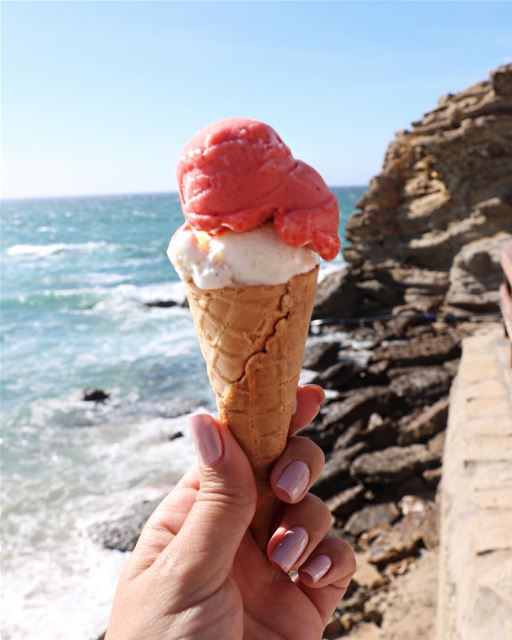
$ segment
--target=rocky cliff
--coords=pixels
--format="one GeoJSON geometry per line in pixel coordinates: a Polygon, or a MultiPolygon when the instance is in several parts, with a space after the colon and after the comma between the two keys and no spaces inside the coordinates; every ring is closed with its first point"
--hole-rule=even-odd
{"type": "MultiPolygon", "coordinates": [[[[347,226],[346,236],[350,243],[343,252],[350,268],[343,282],[343,300],[336,305],[342,316],[356,316],[377,314],[401,304],[422,311],[438,310],[443,307],[450,283],[449,272],[455,257],[468,243],[491,237],[500,232],[512,233],[512,63],[492,71],[489,80],[478,83],[459,93],[443,96],[435,109],[428,112],[408,130],[400,131],[387,149],[382,172],[372,180],[347,226]]],[[[452,306],[456,299],[446,301],[452,306]]],[[[327,316],[335,309],[327,309],[327,316]]]]}
{"type": "MultiPolygon", "coordinates": [[[[387,150],[381,175],[374,178],[347,226],[346,269],[326,277],[319,287],[313,332],[307,347],[304,366],[317,372],[312,380],[328,389],[328,399],[314,424],[305,432],[323,448],[328,461],[313,491],[328,502],[337,530],[355,545],[360,566],[349,593],[324,634],[334,639],[363,623],[373,625],[374,637],[383,640],[396,636],[385,631],[390,604],[385,600],[398,575],[410,571],[423,553],[436,547],[436,486],[441,477],[450,387],[459,363],[461,339],[489,320],[499,321],[498,288],[502,277],[498,259],[502,250],[512,239],[512,64],[495,70],[488,79],[459,93],[441,98],[437,108],[425,114],[409,131],[400,131],[387,150]]],[[[408,629],[408,637],[423,637],[418,629],[408,629]]]]}

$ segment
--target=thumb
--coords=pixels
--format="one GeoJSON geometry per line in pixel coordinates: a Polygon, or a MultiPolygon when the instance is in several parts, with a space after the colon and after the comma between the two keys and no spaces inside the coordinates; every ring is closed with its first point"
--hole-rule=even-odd
{"type": "Polygon", "coordinates": [[[226,579],[232,567],[236,553],[254,515],[256,504],[256,487],[253,471],[247,458],[227,426],[219,423],[207,414],[195,414],[188,420],[199,460],[199,488],[195,502],[178,534],[169,546],[168,553],[169,562],[178,564],[173,574],[179,573],[186,581],[188,587],[195,590],[196,597],[198,588],[213,593],[226,579]]]}

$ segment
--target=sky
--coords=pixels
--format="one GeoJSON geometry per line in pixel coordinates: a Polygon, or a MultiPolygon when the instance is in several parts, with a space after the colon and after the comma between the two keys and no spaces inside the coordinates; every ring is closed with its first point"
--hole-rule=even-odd
{"type": "Polygon", "coordinates": [[[487,77],[490,70],[512,60],[512,2],[386,2],[259,1],[255,2],[101,2],[2,2],[1,191],[3,198],[175,191],[175,165],[181,149],[192,134],[209,122],[231,116],[246,116],[267,122],[277,130],[296,156],[314,166],[330,185],[363,185],[380,170],[386,148],[395,134],[435,106],[440,95],[460,90],[487,77]]]}

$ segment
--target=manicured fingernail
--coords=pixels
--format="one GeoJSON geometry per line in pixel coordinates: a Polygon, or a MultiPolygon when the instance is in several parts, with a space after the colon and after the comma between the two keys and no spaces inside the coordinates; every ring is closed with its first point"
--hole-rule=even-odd
{"type": "Polygon", "coordinates": [[[310,471],[308,466],[302,461],[294,461],[288,465],[280,476],[275,486],[286,493],[291,501],[294,502],[302,495],[308,484],[310,477],[310,471]]]}
{"type": "Polygon", "coordinates": [[[208,414],[195,414],[189,417],[189,422],[192,438],[199,458],[201,463],[206,466],[212,465],[222,457],[222,441],[215,421],[208,414]]]}
{"type": "Polygon", "coordinates": [[[301,527],[294,527],[286,532],[283,538],[273,551],[270,557],[272,561],[276,564],[286,573],[288,573],[301,556],[308,543],[309,538],[306,530],[301,527]]]}
{"type": "Polygon", "coordinates": [[[332,561],[328,556],[324,555],[319,555],[307,561],[306,565],[301,568],[301,573],[305,573],[311,578],[313,582],[317,582],[327,574],[332,565],[332,561]]]}

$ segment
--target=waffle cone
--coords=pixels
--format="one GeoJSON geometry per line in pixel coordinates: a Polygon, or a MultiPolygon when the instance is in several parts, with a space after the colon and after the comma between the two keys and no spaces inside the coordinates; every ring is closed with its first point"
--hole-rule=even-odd
{"type": "Polygon", "coordinates": [[[220,420],[228,425],[248,457],[255,473],[258,495],[257,510],[250,529],[261,548],[266,545],[273,521],[277,514],[278,502],[270,490],[269,477],[272,465],[285,449],[290,421],[294,409],[296,392],[315,295],[318,272],[317,267],[306,273],[293,277],[286,284],[249,286],[204,290],[200,289],[191,282],[186,283],[187,298],[206,364],[211,385],[215,394],[220,420]]]}

